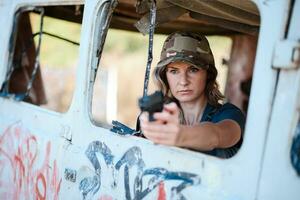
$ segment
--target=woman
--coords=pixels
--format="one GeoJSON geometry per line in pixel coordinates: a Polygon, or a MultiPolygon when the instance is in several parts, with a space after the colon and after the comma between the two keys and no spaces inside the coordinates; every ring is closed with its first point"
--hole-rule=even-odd
{"type": "Polygon", "coordinates": [[[166,103],[162,112],[153,114],[155,121],[148,121],[147,113],[143,113],[140,117],[141,129],[145,137],[154,142],[160,144],[182,147],[204,152],[213,155],[224,158],[233,156],[238,150],[242,142],[242,135],[244,128],[245,118],[242,112],[235,106],[229,103],[222,105],[221,102],[224,97],[219,90],[216,80],[217,74],[212,53],[208,41],[204,36],[191,33],[177,32],[168,36],[163,46],[161,54],[161,58],[155,70],[155,77],[159,87],[162,91],[164,95],[166,103]]]}

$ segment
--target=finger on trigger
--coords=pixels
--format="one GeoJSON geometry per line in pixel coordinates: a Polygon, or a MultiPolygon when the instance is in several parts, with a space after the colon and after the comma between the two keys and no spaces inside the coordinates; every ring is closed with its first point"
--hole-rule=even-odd
{"type": "Polygon", "coordinates": [[[169,112],[174,113],[178,112],[178,107],[175,102],[170,102],[172,103],[166,104],[164,105],[164,109],[169,112]]]}
{"type": "Polygon", "coordinates": [[[154,113],[154,118],[158,120],[166,121],[166,122],[170,120],[171,118],[171,116],[169,112],[162,112],[158,113],[154,113]]]}

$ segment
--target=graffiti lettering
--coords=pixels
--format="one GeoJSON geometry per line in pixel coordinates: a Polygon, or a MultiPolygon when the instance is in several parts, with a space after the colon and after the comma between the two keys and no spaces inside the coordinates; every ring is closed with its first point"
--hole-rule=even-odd
{"type": "MultiPolygon", "coordinates": [[[[103,157],[106,168],[107,167],[111,170],[114,183],[113,182],[112,187],[117,187],[120,170],[123,168],[124,179],[125,199],[128,200],[137,200],[142,199],[155,189],[158,188],[158,200],[166,200],[166,193],[164,183],[167,181],[173,181],[178,184],[171,187],[171,199],[186,199],[182,193],[183,190],[187,187],[200,184],[201,180],[198,175],[186,172],[175,172],[162,168],[153,168],[145,169],[145,164],[142,158],[142,153],[140,147],[133,147],[127,150],[121,158],[115,165],[114,162],[114,157],[111,151],[104,142],[94,141],[88,147],[85,153],[93,166],[95,171],[95,175],[91,177],[86,177],[81,180],[79,185],[79,189],[83,195],[83,199],[90,199],[101,189],[101,166],[97,154],[99,154],[103,157]],[[130,170],[136,168],[136,173],[130,177],[130,170]],[[133,188],[130,180],[134,176],[133,188]],[[145,186],[142,184],[149,180],[145,186]]],[[[102,195],[100,199],[104,198],[102,195]]],[[[106,195],[105,198],[108,198],[106,195]]]]}
{"type": "Polygon", "coordinates": [[[50,162],[51,147],[51,143],[47,141],[46,147],[44,151],[40,151],[36,137],[27,130],[23,128],[21,124],[17,123],[7,128],[0,137],[0,199],[42,199],[58,199],[58,194],[60,189],[61,181],[59,177],[56,161],[50,162]]]}

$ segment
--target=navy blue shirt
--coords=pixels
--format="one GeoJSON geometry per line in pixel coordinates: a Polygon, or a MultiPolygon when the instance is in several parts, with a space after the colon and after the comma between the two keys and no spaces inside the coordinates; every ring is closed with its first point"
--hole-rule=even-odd
{"type": "Polygon", "coordinates": [[[217,148],[211,151],[206,151],[203,153],[205,153],[219,157],[224,158],[228,158],[233,156],[239,149],[242,143],[243,139],[243,135],[245,123],[245,117],[241,110],[237,107],[234,105],[230,103],[226,103],[217,107],[211,105],[207,103],[203,114],[200,122],[209,122],[216,123],[226,119],[229,119],[234,121],[238,123],[241,129],[241,137],[239,141],[233,146],[228,148],[220,149],[222,148],[217,148]]]}

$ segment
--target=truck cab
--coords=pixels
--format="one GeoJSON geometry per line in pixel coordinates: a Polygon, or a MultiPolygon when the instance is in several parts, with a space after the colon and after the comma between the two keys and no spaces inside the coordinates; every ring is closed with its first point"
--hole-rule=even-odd
{"type": "MultiPolygon", "coordinates": [[[[0,36],[0,143],[0,199],[130,199],[234,199],[243,200],[266,199],[300,199],[300,125],[299,121],[300,83],[300,30],[300,0],[236,0],[198,1],[164,0],[158,1],[138,0],[0,0],[0,23],[3,27],[0,36]],[[218,61],[221,86],[227,100],[239,107],[247,115],[242,147],[233,157],[224,159],[187,149],[156,144],[144,138],[134,136],[136,120],[139,114],[137,99],[142,96],[145,68],[148,56],[148,35],[152,16],[155,20],[153,67],[159,56],[159,49],[166,35],[175,31],[190,31],[206,35],[216,48],[214,54],[218,61]],[[56,53],[54,63],[58,58],[66,65],[75,65],[75,69],[62,72],[60,68],[55,66],[49,70],[43,60],[52,60],[45,56],[53,43],[51,39],[62,41],[64,47],[56,47],[52,52],[56,53]],[[68,96],[69,90],[59,90],[62,81],[70,81],[73,93],[68,96]],[[118,48],[125,39],[129,46],[124,51],[132,53],[127,58],[118,48]],[[137,45],[145,52],[140,55],[135,50],[137,45]],[[53,71],[58,72],[57,79],[50,79],[53,71]],[[142,65],[136,60],[143,55],[142,65]],[[219,55],[219,48],[224,53],[219,55]],[[140,67],[135,68],[134,62],[140,67]],[[51,20],[57,20],[53,25],[51,20]],[[64,106],[58,107],[59,102],[64,106]],[[150,13],[155,11],[156,16],[150,13]]],[[[150,84],[150,90],[156,87],[150,84]]]]}

